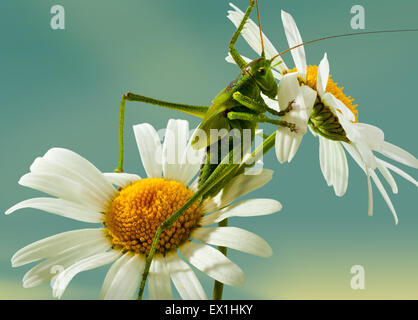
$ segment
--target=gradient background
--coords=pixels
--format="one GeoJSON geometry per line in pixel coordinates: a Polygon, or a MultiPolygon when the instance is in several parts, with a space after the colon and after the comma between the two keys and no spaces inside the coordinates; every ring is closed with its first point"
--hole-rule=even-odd
{"type": "MultiPolygon", "coordinates": [[[[50,27],[50,9],[57,1],[2,0],[0,4],[0,29],[1,155],[0,159],[1,179],[0,206],[3,211],[19,201],[41,194],[17,184],[19,177],[26,173],[33,160],[55,145],[72,149],[87,158],[103,171],[113,171],[117,160],[117,128],[120,96],[125,92],[131,91],[157,98],[193,104],[206,104],[238,74],[238,68],[224,61],[234,28],[226,18],[228,1],[102,1],[60,0],[66,11],[66,29],[54,31],[50,27]]],[[[307,133],[296,157],[291,164],[278,165],[273,152],[265,159],[265,167],[275,170],[274,180],[261,189],[252,193],[250,197],[272,197],[282,202],[285,208],[276,215],[234,220],[232,224],[244,227],[263,236],[274,249],[273,258],[265,259],[230,251],[229,255],[246,273],[247,281],[242,288],[225,287],[225,299],[418,299],[418,218],[416,206],[417,189],[403,179],[398,179],[400,193],[392,198],[400,219],[399,225],[395,226],[391,213],[375,187],[375,217],[367,217],[367,184],[363,172],[349,158],[350,176],[348,191],[343,198],[337,198],[322,177],[319,166],[317,140],[307,133]],[[359,264],[366,269],[366,290],[355,291],[350,288],[350,267],[359,264]]],[[[360,121],[376,125],[385,130],[387,140],[418,155],[416,121],[418,115],[416,92],[418,34],[404,33],[332,40],[306,47],[308,62],[318,64],[324,52],[328,53],[332,75],[359,104],[360,121]]],[[[412,1],[268,1],[260,0],[263,30],[279,50],[287,48],[280,17],[280,8],[293,14],[305,41],[327,35],[353,32],[350,27],[350,7],[360,3],[366,8],[366,30],[417,27],[418,2],[412,1]]],[[[30,266],[12,269],[10,259],[15,251],[29,243],[54,234],[88,225],[27,208],[10,216],[0,215],[0,299],[51,299],[50,285],[27,289],[22,288],[21,279],[30,266]]],[[[137,103],[127,103],[126,171],[144,175],[131,128],[135,123],[148,122],[158,128],[164,128],[169,118],[185,118],[196,126],[198,119],[174,111],[137,103]]],[[[64,295],[64,299],[96,299],[108,266],[77,275],[64,295]]],[[[256,57],[241,38],[238,46],[240,53],[256,57]]],[[[199,272],[199,277],[210,292],[213,283],[199,272]]],[[[235,0],[236,5],[245,10],[248,0],[235,0]]],[[[283,57],[292,66],[291,55],[283,57]]],[[[416,177],[414,170],[401,167],[416,177]]]]}

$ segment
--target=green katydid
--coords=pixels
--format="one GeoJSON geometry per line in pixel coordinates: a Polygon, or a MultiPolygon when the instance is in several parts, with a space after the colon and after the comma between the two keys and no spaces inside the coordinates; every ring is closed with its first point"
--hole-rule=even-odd
{"type": "MultiPolygon", "coordinates": [[[[277,93],[277,84],[272,73],[272,64],[274,59],[283,54],[303,45],[327,39],[355,35],[388,32],[395,32],[391,31],[366,32],[326,37],[303,43],[282,52],[270,59],[265,58],[261,28],[259,26],[262,51],[260,58],[254,60],[247,64],[237,51],[234,46],[256,2],[258,11],[258,1],[250,0],[249,5],[241,22],[234,34],[229,44],[229,52],[241,71],[237,78],[233,81],[214,98],[211,106],[203,106],[174,103],[151,98],[131,93],[124,94],[121,101],[119,127],[119,160],[116,172],[123,172],[123,137],[124,117],[126,101],[137,101],[157,105],[184,112],[204,119],[198,127],[210,137],[210,130],[215,129],[228,131],[232,129],[242,130],[250,129],[253,134],[258,124],[264,122],[286,127],[293,132],[297,129],[294,124],[266,116],[266,111],[274,116],[281,117],[292,109],[292,103],[289,104],[285,110],[279,112],[268,107],[262,98],[261,93],[274,100],[277,93]]],[[[191,143],[196,148],[207,148],[207,159],[201,170],[198,190],[189,201],[158,228],[146,262],[138,298],[142,298],[143,291],[149,270],[161,232],[169,228],[193,203],[214,195],[231,179],[243,170],[247,166],[252,166],[243,163],[235,164],[230,161],[231,153],[226,156],[219,164],[211,165],[209,158],[209,148],[212,143],[218,142],[207,139],[195,139],[191,143]]],[[[267,152],[274,146],[275,132],[266,138],[262,146],[258,148],[250,155],[255,158],[267,152]]],[[[214,298],[220,298],[222,294],[222,284],[215,282],[214,298]]],[[[219,249],[226,255],[226,248],[219,249]]],[[[228,220],[223,220],[222,225],[226,225],[228,220]]],[[[260,25],[259,13],[257,18],[260,25]]],[[[414,31],[412,30],[398,30],[402,31],[414,31]]],[[[222,135],[218,139],[223,139],[222,135]]]]}

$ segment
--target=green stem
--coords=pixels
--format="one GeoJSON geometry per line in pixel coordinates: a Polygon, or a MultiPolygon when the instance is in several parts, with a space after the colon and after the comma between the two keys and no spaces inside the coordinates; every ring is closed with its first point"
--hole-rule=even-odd
{"type": "MultiPolygon", "coordinates": [[[[213,300],[222,300],[223,291],[224,285],[223,283],[216,280],[215,280],[213,292],[213,300]]],[[[225,219],[218,223],[219,228],[220,227],[224,227],[228,226],[228,219],[225,219]]],[[[227,256],[227,249],[226,247],[218,246],[218,250],[226,256],[227,256]]]]}
{"type": "Polygon", "coordinates": [[[115,168],[115,172],[119,173],[123,172],[124,148],[124,136],[123,132],[124,128],[124,118],[126,102],[126,98],[124,94],[121,100],[120,107],[119,128],[119,156],[118,165],[116,169],[115,168]]]}

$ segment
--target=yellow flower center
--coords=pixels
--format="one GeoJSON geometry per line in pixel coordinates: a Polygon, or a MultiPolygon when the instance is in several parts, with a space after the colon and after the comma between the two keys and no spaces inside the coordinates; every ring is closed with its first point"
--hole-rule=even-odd
{"type": "MultiPolygon", "coordinates": [[[[358,122],[358,115],[357,104],[353,104],[354,99],[348,96],[343,93],[343,87],[339,87],[337,83],[332,80],[330,75],[328,80],[326,88],[326,92],[328,92],[332,94],[338,99],[353,113],[355,120],[354,122],[358,122]]],[[[317,80],[318,66],[308,66],[307,69],[306,85],[315,90],[317,90],[317,80]]],[[[296,68],[295,68],[288,71],[289,73],[296,72],[296,68]]]]}
{"type": "MultiPolygon", "coordinates": [[[[179,209],[194,193],[180,182],[158,178],[149,178],[136,181],[121,190],[112,202],[104,220],[104,224],[107,228],[107,233],[114,247],[124,251],[129,251],[142,254],[148,254],[156,231],[159,225],[179,209]]],[[[190,234],[193,228],[197,226],[201,213],[197,202],[191,207],[175,222],[171,228],[162,232],[156,252],[164,254],[169,251],[177,249],[179,245],[188,240],[190,234]]]]}

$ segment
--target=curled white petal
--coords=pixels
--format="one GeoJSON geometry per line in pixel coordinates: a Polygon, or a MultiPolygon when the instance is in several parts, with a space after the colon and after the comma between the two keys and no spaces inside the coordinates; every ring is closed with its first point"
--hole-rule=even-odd
{"type": "Polygon", "coordinates": [[[217,211],[211,214],[204,216],[200,221],[201,226],[207,226],[221,221],[227,218],[234,217],[244,217],[257,216],[268,215],[280,211],[282,207],[281,203],[275,200],[271,199],[251,199],[247,200],[244,200],[233,205],[229,206],[222,210],[217,211]]]}
{"type": "Polygon", "coordinates": [[[112,251],[101,253],[91,256],[79,261],[67,268],[59,274],[54,282],[53,287],[53,296],[57,298],[61,298],[65,290],[69,283],[78,273],[96,268],[110,263],[114,261],[121,255],[121,251],[112,250],[112,251]]]}
{"type": "Polygon", "coordinates": [[[85,207],[79,204],[72,202],[60,199],[50,198],[33,198],[21,202],[15,205],[6,211],[6,214],[10,214],[17,210],[25,208],[32,208],[42,210],[54,214],[80,221],[94,223],[98,223],[102,222],[103,218],[103,214],[85,207]]]}
{"type": "Polygon", "coordinates": [[[11,261],[14,268],[22,265],[52,256],[58,255],[74,248],[81,247],[85,242],[92,241],[99,239],[106,241],[103,229],[99,228],[97,229],[89,229],[75,230],[62,233],[34,242],[17,251],[13,256],[11,261]]]}

